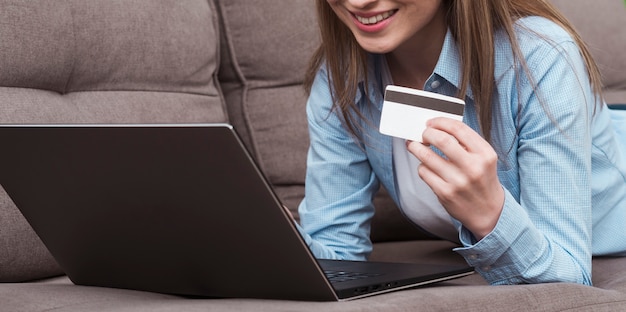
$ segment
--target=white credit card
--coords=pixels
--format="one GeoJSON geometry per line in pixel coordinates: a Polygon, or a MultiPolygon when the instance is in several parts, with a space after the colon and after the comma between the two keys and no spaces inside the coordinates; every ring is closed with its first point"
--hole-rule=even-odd
{"type": "Polygon", "coordinates": [[[422,134],[426,127],[426,122],[435,117],[447,117],[461,121],[463,117],[465,102],[460,99],[431,92],[404,87],[390,85],[386,87],[379,130],[383,134],[415,141],[422,142],[422,134]]]}

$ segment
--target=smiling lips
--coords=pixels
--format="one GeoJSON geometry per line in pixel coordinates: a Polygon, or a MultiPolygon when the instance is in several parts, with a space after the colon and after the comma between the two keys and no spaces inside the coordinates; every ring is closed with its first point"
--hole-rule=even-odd
{"type": "Polygon", "coordinates": [[[364,25],[373,25],[385,20],[393,15],[394,15],[397,10],[392,10],[374,16],[368,17],[363,17],[358,15],[354,15],[357,20],[364,25]]]}

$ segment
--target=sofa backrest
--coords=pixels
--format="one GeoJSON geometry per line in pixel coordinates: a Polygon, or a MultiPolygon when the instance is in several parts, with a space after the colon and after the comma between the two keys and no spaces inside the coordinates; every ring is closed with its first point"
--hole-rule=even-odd
{"type": "MultiPolygon", "coordinates": [[[[204,0],[110,0],[106,1],[76,0],[1,0],[0,8],[0,123],[160,123],[183,122],[226,122],[227,118],[216,78],[219,53],[216,13],[212,2],[204,0]]],[[[62,273],[45,248],[2,189],[0,189],[0,282],[34,279],[62,273]]]]}
{"type": "Polygon", "coordinates": [[[603,77],[604,93],[607,103],[626,103],[626,3],[622,0],[551,0],[575,26],[589,47],[599,67],[603,77]]]}
{"type": "Polygon", "coordinates": [[[226,101],[230,120],[241,135],[272,183],[279,185],[286,185],[303,182],[308,142],[305,109],[306,96],[302,87],[304,72],[309,57],[318,42],[316,37],[315,18],[312,0],[283,1],[265,0],[217,0],[220,12],[222,32],[221,59],[219,78],[226,101]]]}
{"type": "MultiPolygon", "coordinates": [[[[309,59],[319,42],[314,0],[217,0],[221,21],[222,42],[219,78],[226,101],[230,120],[255,156],[278,194],[297,219],[297,208],[304,195],[304,183],[306,168],[306,155],[309,142],[305,110],[306,96],[302,83],[309,59]]],[[[391,240],[402,240],[423,238],[424,234],[406,220],[383,190],[375,199],[376,212],[372,227],[372,240],[376,242],[391,240]]]]}

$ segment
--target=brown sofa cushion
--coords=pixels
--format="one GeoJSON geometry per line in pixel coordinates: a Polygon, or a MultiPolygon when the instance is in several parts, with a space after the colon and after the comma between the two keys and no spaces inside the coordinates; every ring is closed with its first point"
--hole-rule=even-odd
{"type": "MultiPolygon", "coordinates": [[[[34,0],[30,1],[0,1],[0,123],[154,123],[223,122],[227,120],[216,79],[218,56],[218,37],[216,13],[211,2],[199,0],[180,2],[175,0],[99,1],[67,0],[57,1],[34,0]]],[[[45,277],[62,273],[45,248],[11,201],[2,190],[0,197],[0,281],[20,281],[45,277]]]]}
{"type": "Polygon", "coordinates": [[[219,77],[226,102],[230,120],[253,154],[281,198],[297,217],[297,207],[302,197],[306,165],[306,154],[308,146],[308,135],[305,109],[306,97],[302,84],[305,69],[310,55],[318,42],[315,26],[314,2],[307,0],[286,1],[276,0],[217,0],[217,5],[221,14],[222,30],[221,60],[219,77]]]}
{"type": "MultiPolygon", "coordinates": [[[[314,3],[309,0],[217,0],[221,15],[222,31],[221,65],[219,77],[227,104],[230,120],[251,150],[280,197],[297,219],[297,207],[304,195],[304,183],[306,167],[306,155],[309,142],[305,109],[306,95],[302,86],[304,74],[310,57],[319,42],[314,3]]],[[[423,234],[402,217],[393,202],[383,193],[376,199],[377,211],[373,224],[372,237],[373,241],[420,238],[423,234]]]]}
{"type": "Polygon", "coordinates": [[[608,103],[626,103],[626,58],[615,56],[624,55],[626,49],[626,7],[623,1],[617,0],[553,0],[552,2],[560,8],[567,18],[572,22],[588,45],[602,72],[606,99],[608,103]]]}
{"type": "Polygon", "coordinates": [[[308,137],[305,112],[306,95],[301,85],[308,60],[317,43],[315,27],[310,26],[315,23],[314,2],[306,0],[289,1],[245,0],[218,0],[217,4],[221,13],[223,42],[221,52],[221,66],[219,76],[227,103],[227,109],[232,122],[258,160],[271,182],[278,184],[303,183],[308,137]],[[311,8],[309,13],[303,7],[311,8]]]}

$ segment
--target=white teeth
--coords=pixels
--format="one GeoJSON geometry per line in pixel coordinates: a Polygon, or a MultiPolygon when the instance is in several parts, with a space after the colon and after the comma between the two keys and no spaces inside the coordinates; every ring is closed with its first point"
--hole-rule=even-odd
{"type": "Polygon", "coordinates": [[[375,24],[390,17],[391,16],[396,12],[394,11],[389,11],[378,15],[367,18],[356,15],[355,15],[358,21],[363,24],[368,25],[375,24]]]}

